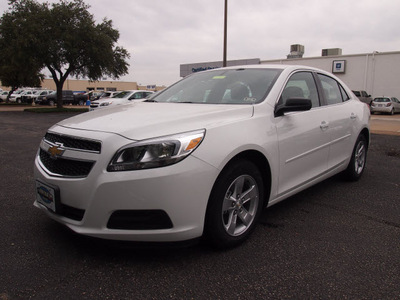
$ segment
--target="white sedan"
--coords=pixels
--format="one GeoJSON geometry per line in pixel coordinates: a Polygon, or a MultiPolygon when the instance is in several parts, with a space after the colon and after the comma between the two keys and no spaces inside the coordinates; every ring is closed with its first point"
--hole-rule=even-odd
{"type": "Polygon", "coordinates": [[[216,247],[230,247],[240,244],[250,235],[263,208],[270,206],[338,173],[351,180],[358,180],[364,172],[370,137],[369,126],[369,108],[358,100],[347,86],[333,75],[324,71],[302,66],[260,65],[255,66],[232,67],[200,72],[187,77],[146,101],[81,115],[62,121],[50,128],[42,140],[35,161],[36,198],[34,205],[44,211],[48,216],[81,234],[107,239],[141,241],[179,241],[204,237],[216,247]]]}
{"type": "Polygon", "coordinates": [[[126,104],[131,103],[131,101],[144,100],[150,95],[154,92],[151,91],[141,90],[129,90],[125,91],[119,92],[118,93],[111,97],[105,98],[107,97],[101,98],[99,99],[91,102],[90,106],[89,111],[93,111],[99,109],[112,106],[126,104]]]}

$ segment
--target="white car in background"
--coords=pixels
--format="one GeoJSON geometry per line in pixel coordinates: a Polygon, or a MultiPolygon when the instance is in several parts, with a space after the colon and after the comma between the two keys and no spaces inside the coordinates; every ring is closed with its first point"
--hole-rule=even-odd
{"type": "Polygon", "coordinates": [[[24,92],[24,90],[20,89],[21,90],[17,90],[13,92],[10,96],[9,101],[12,102],[17,102],[17,99],[20,99],[21,96],[24,92]]]}
{"type": "Polygon", "coordinates": [[[131,101],[135,101],[140,100],[144,101],[147,97],[153,93],[152,91],[142,90],[128,90],[126,91],[122,91],[113,96],[109,98],[101,98],[92,102],[91,102],[90,106],[89,111],[93,111],[99,109],[112,106],[126,104],[131,103],[131,101]]]}
{"type": "Polygon", "coordinates": [[[254,229],[262,210],[338,173],[350,180],[358,180],[364,172],[370,138],[369,127],[370,112],[368,106],[361,102],[341,80],[328,72],[304,66],[254,65],[223,68],[195,73],[144,101],[79,115],[59,122],[49,129],[42,140],[35,160],[34,175],[36,186],[36,198],[34,204],[50,217],[78,233],[106,239],[140,241],[181,241],[205,236],[215,247],[232,247],[245,241],[254,229]]]}
{"type": "Polygon", "coordinates": [[[6,101],[6,99],[9,93],[9,91],[3,91],[3,89],[0,93],[0,98],[2,101],[6,101]]]}

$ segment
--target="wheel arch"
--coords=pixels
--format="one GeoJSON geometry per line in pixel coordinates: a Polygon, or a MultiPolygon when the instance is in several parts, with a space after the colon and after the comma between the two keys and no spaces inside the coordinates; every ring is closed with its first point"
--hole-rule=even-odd
{"type": "Polygon", "coordinates": [[[370,139],[370,132],[368,128],[364,128],[360,133],[359,135],[364,135],[365,139],[366,137],[367,143],[367,145],[369,149],[370,139]]]}
{"type": "MultiPolygon", "coordinates": [[[[265,156],[260,152],[256,150],[246,150],[237,154],[228,161],[223,168],[217,178],[214,184],[218,181],[219,176],[224,173],[225,169],[236,162],[240,160],[247,160],[255,164],[256,167],[258,168],[262,175],[263,180],[264,192],[264,207],[267,206],[270,198],[271,188],[271,168],[270,164],[265,156]]],[[[213,188],[214,190],[214,185],[213,188]]]]}

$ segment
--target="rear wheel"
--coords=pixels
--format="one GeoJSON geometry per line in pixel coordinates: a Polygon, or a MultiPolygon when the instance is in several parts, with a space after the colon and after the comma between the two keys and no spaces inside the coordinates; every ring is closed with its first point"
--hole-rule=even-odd
{"type": "Polygon", "coordinates": [[[254,229],[257,220],[261,212],[263,205],[264,190],[262,176],[259,170],[251,161],[241,160],[233,163],[223,170],[216,182],[212,191],[207,209],[205,225],[205,236],[212,245],[221,248],[226,248],[235,246],[240,244],[246,240],[254,229]]]}
{"type": "Polygon", "coordinates": [[[54,106],[55,102],[52,100],[50,100],[49,103],[50,106],[54,106]]]}
{"type": "Polygon", "coordinates": [[[356,142],[355,146],[353,150],[351,159],[349,164],[347,168],[344,172],[345,178],[351,181],[357,181],[361,176],[365,168],[366,163],[368,146],[367,141],[364,135],[361,134],[358,138],[356,142]]]}

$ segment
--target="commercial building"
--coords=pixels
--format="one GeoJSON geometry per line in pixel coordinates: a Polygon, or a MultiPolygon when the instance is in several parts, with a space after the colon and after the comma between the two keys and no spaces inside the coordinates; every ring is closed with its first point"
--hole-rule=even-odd
{"type": "MultiPolygon", "coordinates": [[[[371,53],[344,55],[342,53],[342,49],[337,48],[331,49],[322,49],[320,57],[303,57],[304,51],[304,46],[300,45],[292,45],[290,54],[284,59],[264,60],[256,59],[228,62],[227,65],[238,65],[237,62],[243,62],[243,64],[278,64],[301,65],[314,67],[334,73],[337,77],[344,81],[352,90],[365,90],[374,97],[385,96],[391,96],[400,98],[400,51],[392,52],[379,52],[375,51],[371,53]]],[[[183,77],[191,73],[218,66],[222,66],[222,62],[186,64],[180,66],[181,73],[179,74],[183,77]]]]}

